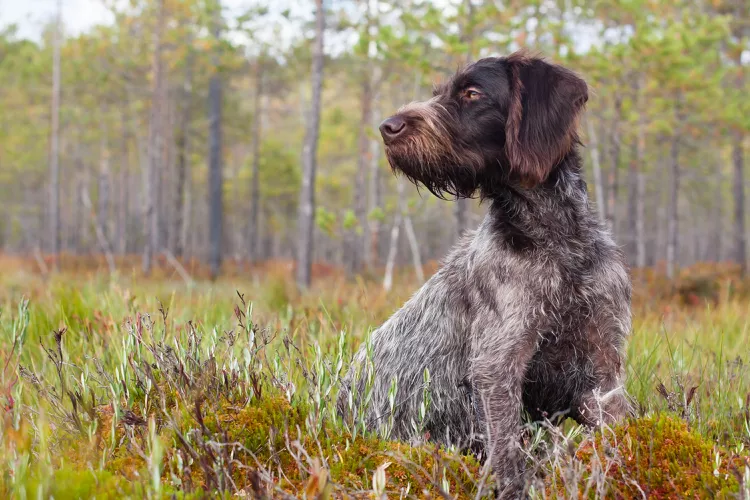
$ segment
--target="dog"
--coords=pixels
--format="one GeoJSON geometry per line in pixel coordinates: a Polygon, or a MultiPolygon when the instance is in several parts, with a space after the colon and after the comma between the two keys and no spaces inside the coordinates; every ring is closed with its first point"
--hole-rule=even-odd
{"type": "Polygon", "coordinates": [[[583,177],[577,123],[588,99],[587,84],[571,70],[520,51],[505,57],[483,58],[459,71],[446,83],[436,87],[430,100],[408,104],[379,125],[391,169],[442,198],[479,197],[488,203],[488,214],[474,232],[466,235],[445,258],[442,267],[389,319],[373,333],[369,345],[362,345],[342,383],[336,406],[342,418],[361,410],[370,429],[377,429],[390,422],[390,436],[408,441],[417,431],[442,444],[480,450],[491,464],[500,498],[517,497],[525,493],[524,462],[520,444],[524,411],[534,420],[568,416],[587,426],[610,424],[633,412],[624,387],[624,353],[631,326],[631,285],[625,259],[590,205],[583,177]],[[370,358],[375,370],[370,380],[361,371],[370,358]],[[424,392],[429,392],[429,408],[423,407],[424,392]]]}

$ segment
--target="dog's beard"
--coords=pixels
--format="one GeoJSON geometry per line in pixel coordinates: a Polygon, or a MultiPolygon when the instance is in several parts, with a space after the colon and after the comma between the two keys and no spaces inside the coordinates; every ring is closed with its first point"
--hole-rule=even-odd
{"type": "Polygon", "coordinates": [[[411,182],[418,186],[423,186],[434,195],[441,199],[464,198],[472,197],[479,187],[477,167],[466,162],[462,162],[454,156],[445,154],[445,151],[439,151],[434,148],[426,148],[416,145],[411,137],[402,144],[386,147],[386,155],[391,167],[397,175],[402,174],[411,182]]]}
{"type": "Polygon", "coordinates": [[[457,130],[450,112],[435,100],[424,103],[411,103],[398,111],[408,117],[411,130],[402,138],[386,147],[386,155],[394,172],[401,173],[414,184],[423,186],[436,196],[442,199],[472,197],[479,187],[478,177],[483,165],[483,159],[475,152],[467,148],[461,148],[456,144],[457,130]]]}

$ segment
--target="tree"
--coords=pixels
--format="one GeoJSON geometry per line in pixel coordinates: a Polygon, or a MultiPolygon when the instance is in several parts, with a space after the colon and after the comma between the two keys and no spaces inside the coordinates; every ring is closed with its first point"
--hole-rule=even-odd
{"type": "Polygon", "coordinates": [[[679,95],[674,112],[675,122],[673,134],[670,142],[669,167],[670,165],[669,197],[667,213],[668,226],[667,227],[667,239],[666,264],[667,276],[671,279],[675,277],[676,268],[678,264],[679,236],[679,212],[680,178],[681,173],[680,164],[680,151],[681,131],[680,133],[682,115],[680,108],[679,95]]]}
{"type": "Polygon", "coordinates": [[[187,218],[186,211],[190,209],[186,206],[185,199],[186,190],[190,183],[190,142],[191,138],[190,127],[192,116],[192,108],[191,103],[193,92],[193,70],[195,53],[192,47],[193,39],[192,32],[188,26],[188,34],[186,38],[187,52],[185,60],[184,80],[181,89],[180,103],[181,113],[178,126],[177,139],[177,156],[175,189],[174,226],[170,233],[171,239],[170,249],[175,256],[179,257],[183,255],[185,244],[185,237],[187,218]]]}
{"type": "Polygon", "coordinates": [[[642,75],[635,75],[634,98],[634,107],[637,118],[635,126],[636,128],[634,144],[635,149],[630,162],[630,169],[629,182],[630,186],[629,205],[629,215],[631,236],[633,241],[630,253],[634,254],[631,260],[637,268],[642,268],[646,267],[646,249],[644,229],[645,187],[645,175],[643,171],[645,159],[646,143],[646,127],[645,118],[646,114],[642,107],[645,92],[642,75]]]}
{"type": "Polygon", "coordinates": [[[143,251],[147,269],[160,251],[175,268],[181,259],[201,258],[209,264],[218,241],[220,257],[301,258],[302,274],[314,257],[333,265],[346,265],[351,275],[387,260],[392,273],[412,264],[414,246],[423,261],[440,259],[455,241],[456,229],[471,225],[480,208],[469,200],[447,204],[399,183],[386,169],[382,142],[375,131],[381,114],[390,114],[408,101],[428,98],[431,83],[441,81],[467,61],[526,47],[579,72],[591,87],[582,137],[588,150],[583,164],[600,211],[613,225],[614,235],[633,267],[663,263],[669,252],[671,270],[703,260],[747,262],[747,156],[750,109],[748,67],[750,13],[744,0],[715,0],[697,3],[684,0],[576,0],[572,2],[480,2],[476,0],[347,0],[326,5],[325,15],[335,31],[335,50],[325,56],[325,89],[311,95],[308,74],[315,45],[305,29],[309,19],[274,3],[258,2],[241,14],[223,10],[218,41],[212,0],[107,2],[111,20],[74,35],[55,37],[56,25],[50,22],[39,41],[22,39],[11,26],[0,33],[0,251],[36,251],[128,253],[143,251]],[[218,92],[222,103],[220,119],[201,111],[218,92]],[[591,47],[573,41],[581,26],[593,31],[591,47]],[[387,239],[395,213],[399,235],[390,249],[387,239]],[[302,165],[312,166],[313,177],[302,190],[302,165]],[[317,229],[303,230],[301,214],[311,214],[317,229]],[[221,204],[214,203],[222,178],[233,187],[220,193],[221,204]],[[317,143],[312,135],[313,115],[319,116],[317,143]],[[220,125],[221,150],[210,132],[220,125]],[[221,176],[215,176],[216,152],[222,165],[221,176]],[[212,220],[221,213],[221,236],[212,220]],[[58,113],[52,112],[54,95],[59,95],[58,113]]]}
{"type": "Polygon", "coordinates": [[[209,262],[212,280],[217,278],[221,267],[222,253],[223,196],[222,183],[222,87],[218,53],[221,41],[221,5],[219,0],[214,4],[213,23],[213,34],[216,45],[214,57],[214,72],[211,77],[209,88],[209,121],[210,127],[209,134],[210,138],[209,153],[209,229],[210,251],[209,262]]]}
{"type": "MultiPolygon", "coordinates": [[[[373,269],[379,263],[379,234],[381,225],[382,211],[382,184],[380,162],[382,146],[377,136],[374,135],[370,140],[370,152],[368,210],[368,233],[365,251],[365,258],[368,269],[373,269]]],[[[381,121],[381,115],[379,107],[378,91],[376,88],[374,98],[371,124],[372,130],[376,130],[381,121]]]]}
{"type": "Polygon", "coordinates": [[[164,82],[162,54],[162,40],[165,22],[165,13],[164,0],[157,0],[156,25],[154,40],[152,70],[153,78],[151,107],[149,125],[148,160],[145,190],[146,194],[145,207],[145,225],[146,240],[143,255],[143,272],[148,275],[151,271],[153,256],[159,249],[159,225],[157,204],[158,194],[159,178],[162,156],[163,111],[164,101],[164,82]]]}
{"type": "Polygon", "coordinates": [[[248,250],[251,261],[259,258],[260,250],[259,214],[260,206],[260,172],[261,150],[262,131],[263,75],[264,68],[263,61],[263,53],[256,58],[255,80],[253,129],[252,146],[252,165],[250,194],[251,202],[248,250]]]}
{"type": "Polygon", "coordinates": [[[55,266],[59,266],[59,256],[61,243],[60,238],[60,190],[59,139],[59,128],[61,81],[60,52],[62,40],[61,27],[62,4],[61,0],[57,0],[56,13],[53,41],[53,84],[51,104],[51,123],[50,146],[49,152],[50,178],[49,216],[50,224],[50,251],[56,257],[55,266]]]}
{"type": "Polygon", "coordinates": [[[739,129],[733,133],[732,142],[733,175],[734,221],[734,232],[735,242],[734,259],[740,266],[741,272],[743,275],[747,273],[746,229],[745,218],[745,194],[744,171],[744,161],[743,142],[744,134],[739,129]]]}
{"type": "Polygon", "coordinates": [[[325,26],[325,16],[323,0],[315,0],[315,38],[313,43],[312,64],[312,96],[310,110],[308,115],[303,150],[303,174],[299,205],[297,259],[296,280],[299,287],[304,289],[310,287],[313,252],[313,235],[315,208],[315,189],[316,161],[319,133],[324,59],[323,46],[325,26]]]}
{"type": "Polygon", "coordinates": [[[376,83],[372,74],[373,66],[371,62],[370,53],[373,49],[372,42],[372,31],[374,27],[377,5],[377,1],[366,0],[364,19],[357,48],[362,62],[360,73],[360,121],[358,131],[358,147],[357,170],[355,179],[354,200],[354,212],[357,222],[350,232],[349,251],[350,255],[347,264],[348,275],[353,275],[361,270],[362,258],[366,251],[366,242],[364,230],[367,224],[367,172],[370,167],[371,150],[370,133],[372,125],[373,101],[376,83]]]}
{"type": "MultiPolygon", "coordinates": [[[[464,19],[462,28],[461,43],[466,46],[466,57],[465,62],[468,66],[473,60],[474,54],[474,41],[476,26],[475,7],[471,0],[463,0],[461,7],[460,14],[464,19]]],[[[466,198],[457,198],[455,204],[456,233],[459,239],[468,228],[468,215],[469,203],[466,198]]]]}
{"type": "MultiPolygon", "coordinates": [[[[742,275],[747,274],[747,231],[745,215],[746,207],[745,197],[744,156],[744,140],[750,127],[750,120],[746,111],[734,120],[732,135],[733,187],[734,217],[734,259],[740,266],[742,275]]],[[[740,0],[726,0],[725,8],[731,13],[730,40],[729,48],[735,67],[735,75],[732,83],[734,94],[740,102],[746,103],[745,91],[746,77],[745,78],[746,66],[743,62],[743,55],[750,47],[750,7],[747,2],[740,0]]],[[[742,107],[747,111],[747,105],[742,107]]]]}
{"type": "MultiPolygon", "coordinates": [[[[354,217],[347,234],[347,270],[350,277],[361,270],[364,261],[370,268],[378,259],[379,215],[382,201],[379,171],[380,167],[379,154],[382,147],[376,131],[380,121],[380,112],[377,101],[380,90],[397,57],[389,53],[392,31],[380,25],[380,14],[383,0],[365,0],[357,3],[362,7],[359,22],[355,25],[358,36],[358,43],[354,46],[353,55],[358,68],[356,75],[359,103],[359,121],[357,129],[357,165],[353,195],[354,217]]],[[[385,11],[395,7],[386,5],[385,11]]]]}

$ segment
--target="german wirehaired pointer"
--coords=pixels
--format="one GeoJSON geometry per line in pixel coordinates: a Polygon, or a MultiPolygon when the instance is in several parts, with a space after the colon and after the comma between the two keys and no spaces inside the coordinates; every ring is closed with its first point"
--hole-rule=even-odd
{"type": "Polygon", "coordinates": [[[589,204],[578,147],[577,120],[588,98],[587,84],[570,70],[518,52],[508,57],[482,59],[458,72],[451,80],[435,89],[431,100],[406,105],[379,126],[391,168],[440,197],[471,197],[477,194],[490,202],[487,215],[477,230],[464,238],[447,257],[441,269],[371,337],[371,355],[375,371],[368,405],[362,403],[367,377],[354,378],[355,367],[367,362],[367,346],[360,347],[337,400],[340,414],[364,410],[368,427],[375,429],[393,418],[392,436],[405,440],[413,437],[414,422],[420,422],[425,368],[430,374],[429,394],[431,401],[423,424],[431,439],[447,444],[474,448],[478,441],[495,474],[500,497],[517,497],[524,492],[524,463],[520,442],[523,410],[534,420],[566,415],[588,426],[611,423],[631,411],[623,386],[625,342],[631,326],[630,303],[631,285],[621,254],[589,204]],[[392,380],[399,382],[394,404],[388,401],[392,380]]]}

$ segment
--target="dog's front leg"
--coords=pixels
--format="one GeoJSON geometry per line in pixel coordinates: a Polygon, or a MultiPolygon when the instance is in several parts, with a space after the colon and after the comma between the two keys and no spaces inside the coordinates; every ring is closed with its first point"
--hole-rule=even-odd
{"type": "Polygon", "coordinates": [[[520,444],[523,381],[526,370],[536,350],[535,334],[521,327],[522,322],[505,321],[503,325],[496,324],[490,325],[485,318],[482,325],[477,324],[472,349],[471,372],[472,383],[477,402],[478,420],[485,433],[484,439],[485,449],[496,477],[499,498],[518,498],[524,494],[523,459],[520,444]]]}

